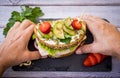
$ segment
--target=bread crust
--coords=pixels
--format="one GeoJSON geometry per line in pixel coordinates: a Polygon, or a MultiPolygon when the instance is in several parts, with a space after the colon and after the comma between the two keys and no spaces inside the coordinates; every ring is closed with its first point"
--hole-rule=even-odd
{"type": "MultiPolygon", "coordinates": [[[[74,53],[77,48],[75,48],[75,49],[64,54],[60,54],[59,52],[59,55],[52,56],[48,55],[49,57],[54,58],[60,58],[72,55],[73,53],[74,55],[74,53]]],[[[84,37],[84,40],[80,42],[79,43],[77,46],[78,47],[79,45],[79,47],[83,45],[81,44],[83,44],[86,37],[84,37]]]]}

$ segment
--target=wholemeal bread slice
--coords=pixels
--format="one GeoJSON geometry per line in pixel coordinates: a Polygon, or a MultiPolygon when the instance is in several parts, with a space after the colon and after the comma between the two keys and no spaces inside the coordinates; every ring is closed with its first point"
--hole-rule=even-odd
{"type": "MultiPolygon", "coordinates": [[[[86,37],[86,25],[84,21],[80,20],[79,20],[82,24],[82,28],[79,30],[71,30],[76,32],[76,34],[71,36],[71,39],[69,43],[64,43],[60,41],[62,39],[60,39],[55,38],[54,40],[54,34],[53,37],[49,38],[49,39],[42,36],[41,33],[42,33],[39,29],[39,24],[36,25],[34,29],[34,33],[36,37],[36,44],[37,48],[39,51],[41,55],[41,56],[45,57],[43,56],[49,56],[55,58],[57,58],[70,55],[73,54],[77,47],[80,46],[85,39],[86,37]]],[[[62,19],[64,20],[58,20],[48,21],[51,25],[54,29],[54,25],[58,22],[63,22],[66,20],[62,19]]],[[[75,19],[71,19],[71,23],[73,20],[75,19]]],[[[63,26],[65,25],[63,24],[62,24],[63,26]]],[[[74,18],[77,19],[79,18],[74,18]]],[[[51,31],[53,31],[52,29],[51,31]]]]}

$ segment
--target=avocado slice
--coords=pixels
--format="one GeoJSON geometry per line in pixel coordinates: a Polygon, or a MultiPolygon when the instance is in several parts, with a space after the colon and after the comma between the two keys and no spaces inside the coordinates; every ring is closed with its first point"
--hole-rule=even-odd
{"type": "Polygon", "coordinates": [[[69,29],[65,26],[63,26],[63,30],[70,35],[73,36],[77,34],[78,33],[74,30],[69,29]]]}
{"type": "Polygon", "coordinates": [[[61,22],[57,22],[53,27],[53,32],[56,37],[60,39],[65,39],[64,34],[63,27],[63,23],[61,22]]]}
{"type": "Polygon", "coordinates": [[[64,25],[69,29],[74,30],[72,26],[71,25],[71,18],[70,17],[66,19],[65,18],[64,25]]]}
{"type": "Polygon", "coordinates": [[[50,32],[47,34],[45,34],[39,31],[39,32],[43,38],[48,38],[46,39],[52,38],[53,34],[54,33],[50,32]]]}

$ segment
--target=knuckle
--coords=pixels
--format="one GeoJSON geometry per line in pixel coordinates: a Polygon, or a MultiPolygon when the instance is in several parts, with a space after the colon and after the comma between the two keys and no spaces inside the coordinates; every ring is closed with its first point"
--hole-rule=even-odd
{"type": "Polygon", "coordinates": [[[14,26],[16,24],[20,24],[20,22],[19,21],[15,22],[14,26]]]}
{"type": "Polygon", "coordinates": [[[30,20],[26,19],[22,22],[27,23],[32,23],[30,20]]]}

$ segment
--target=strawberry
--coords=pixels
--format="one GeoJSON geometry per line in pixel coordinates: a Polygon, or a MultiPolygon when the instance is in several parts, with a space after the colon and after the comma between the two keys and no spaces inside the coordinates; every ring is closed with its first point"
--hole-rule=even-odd
{"type": "Polygon", "coordinates": [[[49,22],[45,21],[41,23],[40,26],[40,31],[45,34],[48,34],[50,32],[51,28],[51,26],[49,22]]]}
{"type": "Polygon", "coordinates": [[[85,65],[83,66],[90,67],[91,66],[91,62],[89,58],[86,58],[83,63],[85,65]]]}
{"type": "Polygon", "coordinates": [[[91,64],[91,65],[95,65],[97,63],[97,59],[93,57],[95,56],[91,53],[88,57],[89,60],[90,58],[91,64]]]}
{"type": "Polygon", "coordinates": [[[79,30],[82,26],[81,22],[78,20],[76,19],[72,21],[72,27],[77,30],[79,30]]]}
{"type": "Polygon", "coordinates": [[[100,63],[102,61],[101,57],[102,59],[102,55],[98,53],[93,53],[93,54],[96,58],[97,59],[97,63],[100,63]]]}
{"type": "Polygon", "coordinates": [[[97,53],[90,53],[85,59],[83,65],[84,63],[84,66],[88,67],[96,65],[102,62],[104,59],[105,58],[108,56],[97,53]]]}

